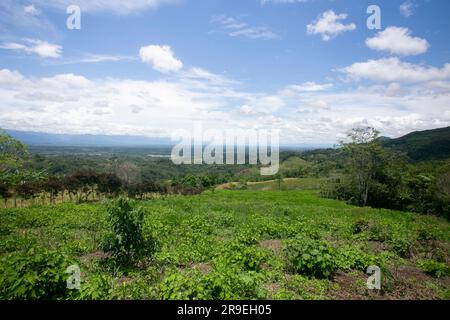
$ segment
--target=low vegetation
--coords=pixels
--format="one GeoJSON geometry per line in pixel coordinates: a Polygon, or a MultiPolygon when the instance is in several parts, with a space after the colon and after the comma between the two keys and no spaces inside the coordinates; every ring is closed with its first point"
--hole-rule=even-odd
{"type": "Polygon", "coordinates": [[[449,223],[440,218],[387,210],[354,207],[338,201],[319,198],[314,191],[239,191],[217,190],[190,197],[164,197],[159,200],[131,202],[120,200],[110,203],[48,205],[14,209],[0,209],[0,237],[1,271],[0,296],[5,299],[272,299],[332,299],[337,298],[374,299],[443,299],[449,297],[449,223]],[[374,264],[383,268],[383,290],[374,292],[367,289],[365,269],[374,264]],[[80,290],[69,290],[64,287],[64,272],[70,264],[79,264],[82,274],[80,290]]]}

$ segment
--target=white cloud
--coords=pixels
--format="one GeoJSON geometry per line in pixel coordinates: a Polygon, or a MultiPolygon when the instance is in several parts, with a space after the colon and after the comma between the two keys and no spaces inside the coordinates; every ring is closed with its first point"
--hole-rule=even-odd
{"type": "Polygon", "coordinates": [[[0,83],[3,84],[10,84],[17,83],[21,82],[24,78],[23,77],[19,72],[15,71],[11,71],[7,69],[1,69],[0,72],[0,83]]]}
{"type": "Polygon", "coordinates": [[[48,42],[35,39],[26,39],[21,43],[13,42],[9,42],[0,44],[0,49],[13,50],[18,51],[22,51],[28,54],[35,54],[43,58],[60,58],[62,51],[62,47],[58,45],[48,43],[48,42]]]}
{"type": "Polygon", "coordinates": [[[296,110],[298,113],[307,114],[311,114],[318,113],[323,110],[330,110],[330,108],[329,103],[323,100],[314,100],[310,101],[307,101],[303,102],[302,106],[296,110]]]}
{"type": "Polygon", "coordinates": [[[430,81],[432,82],[425,83],[425,90],[427,90],[431,93],[429,94],[450,94],[450,82],[442,81],[430,81]]]}
{"type": "Polygon", "coordinates": [[[277,111],[285,105],[284,101],[281,97],[274,95],[269,96],[264,96],[251,98],[246,104],[241,107],[241,111],[245,114],[249,115],[264,114],[271,114],[277,111]]]}
{"type": "Polygon", "coordinates": [[[36,16],[40,15],[41,14],[41,10],[38,9],[32,4],[24,7],[24,13],[29,15],[36,16]]]}
{"type": "Polygon", "coordinates": [[[170,46],[164,45],[165,46],[155,45],[150,45],[145,47],[141,47],[140,52],[140,57],[143,62],[151,64],[154,69],[163,73],[180,71],[183,67],[183,63],[175,57],[170,46]]]}
{"type": "Polygon", "coordinates": [[[251,39],[270,40],[279,38],[280,36],[273,31],[272,29],[266,26],[252,26],[245,22],[243,22],[241,18],[229,17],[222,15],[219,15],[212,17],[211,22],[219,25],[226,34],[232,37],[245,37],[251,39]]]}
{"type": "Polygon", "coordinates": [[[308,34],[314,35],[319,34],[322,36],[322,40],[328,41],[336,37],[341,34],[346,32],[355,30],[356,26],[354,23],[346,24],[339,22],[346,19],[348,15],[344,13],[337,15],[332,9],[323,13],[311,24],[307,24],[307,30],[308,34]]]}
{"type": "MultiPolygon", "coordinates": [[[[107,78],[103,79],[88,79],[84,76],[72,74],[61,74],[43,78],[26,78],[18,72],[5,69],[0,71],[0,98],[2,102],[2,111],[0,115],[0,127],[49,132],[125,134],[149,135],[165,133],[165,137],[169,137],[173,129],[183,127],[189,129],[192,121],[208,121],[216,119],[223,126],[230,125],[229,116],[220,109],[239,105],[247,100],[251,101],[249,94],[236,92],[232,87],[217,86],[207,79],[199,79],[193,82],[186,82],[183,73],[176,74],[172,80],[146,81],[107,78]]],[[[205,70],[209,76],[214,74],[205,70]]]]}
{"type": "Polygon", "coordinates": [[[415,14],[416,6],[417,6],[416,3],[413,2],[409,0],[409,1],[404,2],[400,5],[399,9],[402,16],[403,15],[405,17],[409,17],[415,14]]]}
{"type": "Polygon", "coordinates": [[[391,26],[380,32],[375,37],[366,39],[366,45],[373,50],[390,52],[392,54],[405,56],[418,55],[427,52],[430,44],[424,39],[411,36],[411,32],[408,28],[396,27],[391,26]]]}
{"type": "Polygon", "coordinates": [[[50,65],[62,65],[79,64],[102,63],[106,62],[110,62],[131,61],[140,59],[138,56],[118,55],[112,54],[101,54],[85,53],[77,57],[73,57],[50,61],[45,64],[50,65]]]}
{"type": "Polygon", "coordinates": [[[140,112],[144,110],[144,108],[140,106],[136,105],[132,104],[134,105],[130,105],[131,111],[131,112],[135,114],[139,114],[140,112]]]}
{"type": "Polygon", "coordinates": [[[450,64],[445,64],[443,68],[430,67],[404,62],[394,56],[393,58],[389,58],[356,63],[342,69],[340,71],[345,73],[354,79],[365,79],[380,82],[394,82],[415,83],[444,80],[450,79],[450,64]]]}
{"type": "Polygon", "coordinates": [[[0,32],[3,36],[2,39],[11,39],[10,37],[16,35],[23,35],[30,38],[37,38],[42,37],[43,34],[50,38],[58,38],[59,34],[58,29],[51,20],[49,20],[41,9],[35,4],[28,4],[31,2],[35,3],[35,1],[15,0],[0,0],[0,32]],[[10,36],[5,38],[6,34],[10,36]]]}
{"type": "Polygon", "coordinates": [[[82,76],[71,74],[61,74],[48,78],[43,78],[41,81],[47,85],[54,88],[65,89],[72,89],[70,88],[76,89],[85,88],[89,86],[90,82],[89,80],[82,76]]]}
{"type": "Polygon", "coordinates": [[[198,84],[205,83],[219,87],[221,87],[239,84],[239,82],[228,78],[222,75],[215,74],[208,71],[202,68],[194,67],[188,70],[179,76],[186,82],[194,82],[198,84]]]}
{"type": "Polygon", "coordinates": [[[408,91],[402,87],[402,85],[398,83],[394,82],[387,85],[376,85],[364,88],[360,88],[360,91],[379,94],[384,95],[388,97],[399,97],[406,96],[408,91]]]}
{"type": "Polygon", "coordinates": [[[78,5],[85,12],[111,12],[115,14],[122,15],[138,12],[148,9],[155,9],[162,5],[178,3],[180,0],[105,0],[98,0],[94,1],[90,0],[33,0],[41,6],[52,7],[65,10],[70,5],[78,5]]]}
{"type": "Polygon", "coordinates": [[[289,85],[274,92],[246,92],[243,85],[235,85],[235,81],[200,68],[175,73],[169,78],[151,81],[109,78],[88,78],[78,74],[57,74],[50,77],[27,77],[16,71],[5,69],[0,71],[0,98],[2,105],[0,115],[0,126],[9,129],[73,133],[142,135],[154,137],[170,137],[173,131],[180,128],[191,130],[193,121],[202,121],[205,128],[225,129],[280,129],[282,143],[335,143],[337,136],[355,126],[368,125],[376,127],[383,135],[398,136],[414,130],[429,129],[450,125],[450,113],[447,108],[450,103],[450,80],[435,80],[422,83],[405,85],[393,82],[381,85],[351,89],[332,90],[331,85],[308,82],[298,85],[289,85]],[[285,88],[297,88],[294,95],[284,95],[285,88]]]}
{"type": "Polygon", "coordinates": [[[331,84],[320,84],[313,82],[305,82],[305,83],[298,85],[292,85],[288,86],[281,91],[281,94],[285,96],[294,96],[301,93],[308,92],[314,92],[327,90],[333,87],[333,85],[331,84]]]}

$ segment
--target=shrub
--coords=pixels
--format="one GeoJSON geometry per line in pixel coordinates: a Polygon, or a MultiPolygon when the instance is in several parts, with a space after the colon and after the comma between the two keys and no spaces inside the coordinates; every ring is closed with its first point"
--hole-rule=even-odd
{"type": "Polygon", "coordinates": [[[329,246],[327,242],[318,240],[314,240],[307,238],[296,238],[287,242],[285,252],[288,264],[288,268],[297,273],[318,278],[328,278],[332,276],[337,267],[334,261],[335,257],[335,252],[333,248],[329,246]]]}
{"type": "Polygon", "coordinates": [[[368,221],[364,219],[359,219],[361,220],[357,220],[352,226],[352,234],[358,234],[369,230],[370,226],[368,221]]]}
{"type": "Polygon", "coordinates": [[[435,261],[436,260],[418,260],[416,265],[426,273],[434,277],[438,278],[448,276],[450,276],[450,268],[447,264],[435,261]]]}
{"type": "Polygon", "coordinates": [[[70,265],[64,256],[56,252],[41,248],[33,247],[26,252],[16,253],[7,255],[1,260],[0,265],[1,274],[0,281],[0,299],[25,300],[48,300],[65,298],[69,291],[66,283],[68,276],[65,272],[67,267],[70,265]]]}
{"type": "Polygon", "coordinates": [[[263,250],[254,246],[248,247],[242,244],[233,242],[227,244],[215,260],[215,264],[225,267],[236,267],[241,270],[254,271],[260,271],[262,264],[266,261],[268,257],[267,253],[263,250]]]}
{"type": "Polygon", "coordinates": [[[399,233],[394,233],[389,241],[390,246],[394,252],[395,252],[401,257],[409,257],[409,256],[411,252],[412,242],[409,238],[404,235],[398,234],[399,233]]]}
{"type": "Polygon", "coordinates": [[[379,265],[380,263],[379,259],[375,256],[364,252],[360,249],[352,246],[349,246],[339,249],[336,255],[336,262],[338,269],[345,271],[356,270],[364,271],[365,272],[368,267],[372,265],[379,265]]]}
{"type": "Polygon", "coordinates": [[[107,210],[111,231],[104,244],[104,250],[111,253],[114,259],[121,263],[130,263],[138,260],[146,256],[152,256],[156,248],[156,241],[152,238],[145,239],[143,234],[144,212],[143,208],[133,208],[132,203],[125,199],[121,198],[111,203],[107,210]]]}
{"type": "Polygon", "coordinates": [[[81,290],[75,292],[73,298],[79,300],[104,300],[113,299],[113,281],[109,276],[101,275],[95,275],[90,277],[88,281],[82,285],[81,290]]]}
{"type": "Polygon", "coordinates": [[[176,270],[171,270],[167,272],[166,276],[159,286],[160,295],[162,299],[177,300],[226,300],[249,299],[264,299],[267,293],[262,284],[262,276],[255,272],[243,272],[238,269],[230,267],[218,269],[209,274],[205,275],[196,270],[190,270],[183,272],[176,270]]]}
{"type": "Polygon", "coordinates": [[[169,270],[166,275],[166,276],[159,286],[161,298],[165,300],[177,300],[186,299],[191,300],[208,299],[212,298],[206,289],[207,283],[205,279],[199,271],[192,271],[185,273],[181,273],[175,270],[169,270]]]}

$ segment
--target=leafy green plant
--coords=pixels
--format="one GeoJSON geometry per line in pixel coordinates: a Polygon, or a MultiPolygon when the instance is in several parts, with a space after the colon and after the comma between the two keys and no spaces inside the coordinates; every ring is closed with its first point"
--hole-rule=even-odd
{"type": "Polygon", "coordinates": [[[352,234],[358,234],[363,232],[369,230],[370,226],[369,222],[367,220],[363,219],[360,219],[353,223],[352,227],[352,234]]]}
{"type": "Polygon", "coordinates": [[[232,243],[227,243],[219,255],[215,258],[215,264],[218,265],[232,267],[236,267],[242,270],[255,271],[259,271],[263,263],[266,262],[268,256],[266,252],[261,249],[254,246],[248,247],[239,243],[235,242],[230,242],[232,243]]]}
{"type": "Polygon", "coordinates": [[[36,300],[41,299],[45,300],[60,299],[68,295],[68,291],[66,282],[68,275],[65,273],[66,269],[70,264],[64,256],[57,252],[37,247],[33,247],[25,253],[16,253],[10,254],[2,258],[0,262],[0,299],[25,300],[36,300]]]}
{"type": "Polygon", "coordinates": [[[212,300],[261,299],[266,298],[266,292],[262,285],[262,276],[256,272],[243,272],[238,269],[231,267],[220,268],[211,273],[206,275],[196,270],[189,270],[182,272],[175,270],[171,270],[167,272],[166,276],[159,286],[160,295],[162,299],[177,300],[187,299],[190,300],[212,300]]]}
{"type": "Polygon", "coordinates": [[[113,258],[121,263],[128,263],[136,261],[146,256],[152,256],[156,248],[156,241],[151,237],[146,239],[143,234],[144,212],[143,208],[133,208],[132,203],[128,200],[121,198],[109,205],[107,212],[110,225],[111,231],[104,244],[104,249],[112,254],[113,258]]]}
{"type": "Polygon", "coordinates": [[[408,257],[410,254],[411,249],[412,245],[412,241],[405,235],[400,234],[398,233],[394,233],[389,241],[389,243],[394,252],[395,252],[401,257],[408,257]]]}
{"type": "Polygon", "coordinates": [[[209,299],[211,298],[208,291],[206,289],[207,284],[205,279],[199,271],[192,271],[185,273],[181,273],[176,270],[169,270],[159,287],[161,298],[167,300],[171,300],[186,299],[190,300],[209,299]]]}
{"type": "Polygon", "coordinates": [[[428,260],[418,260],[416,264],[421,269],[428,274],[434,277],[438,278],[448,276],[450,275],[450,268],[447,264],[439,262],[430,259],[428,260]]]}
{"type": "Polygon", "coordinates": [[[72,294],[74,299],[83,300],[103,300],[112,299],[113,289],[113,282],[111,278],[107,276],[103,275],[95,275],[82,284],[80,291],[76,291],[72,294]]]}
{"type": "Polygon", "coordinates": [[[334,261],[335,257],[335,250],[324,241],[318,240],[314,240],[307,238],[299,238],[301,237],[287,241],[285,253],[289,269],[297,273],[318,278],[328,278],[332,276],[337,267],[334,261]]]}
{"type": "Polygon", "coordinates": [[[380,263],[379,259],[375,256],[364,252],[360,249],[353,246],[346,246],[337,250],[336,258],[336,262],[338,269],[345,271],[355,270],[366,271],[367,268],[372,265],[379,265],[380,263]]]}

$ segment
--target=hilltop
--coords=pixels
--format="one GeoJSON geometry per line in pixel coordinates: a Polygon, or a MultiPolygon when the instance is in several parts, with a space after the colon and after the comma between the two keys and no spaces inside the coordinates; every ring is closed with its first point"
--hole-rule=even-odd
{"type": "Polygon", "coordinates": [[[389,139],[383,138],[381,142],[383,146],[389,148],[400,151],[405,152],[411,160],[415,161],[434,160],[442,160],[450,158],[450,127],[431,130],[413,132],[397,139],[389,139]]]}

